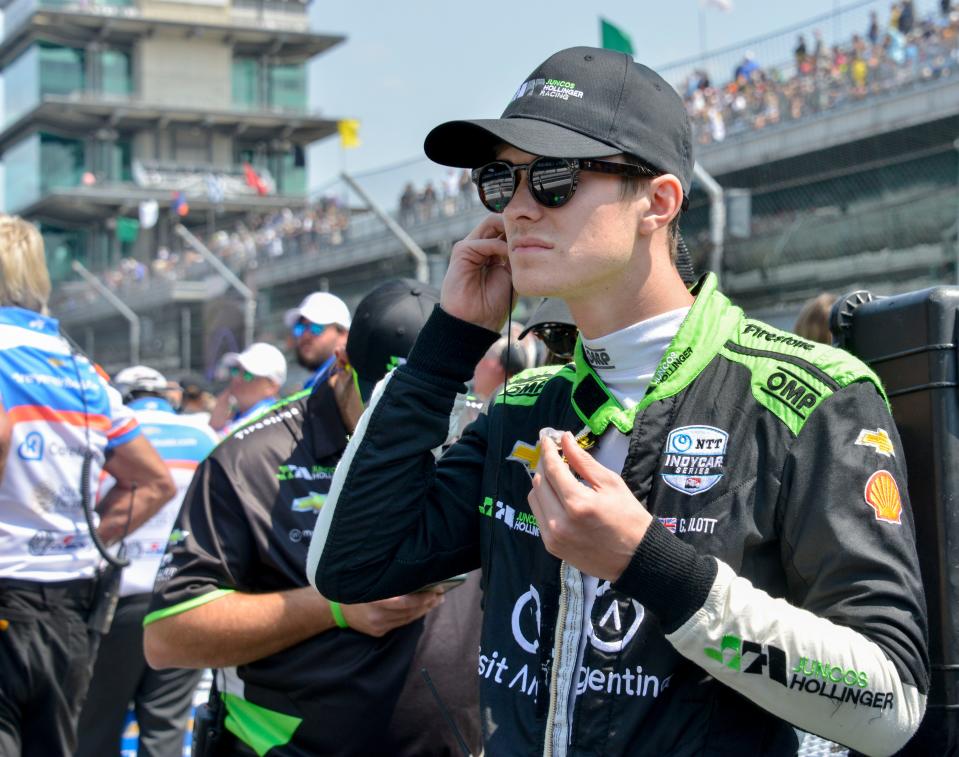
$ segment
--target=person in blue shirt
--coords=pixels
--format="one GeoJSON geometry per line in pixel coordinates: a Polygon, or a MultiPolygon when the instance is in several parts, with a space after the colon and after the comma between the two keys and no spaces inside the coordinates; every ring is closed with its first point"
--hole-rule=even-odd
{"type": "Polygon", "coordinates": [[[291,345],[295,350],[298,364],[312,373],[302,388],[308,389],[325,379],[335,362],[334,352],[345,347],[351,322],[349,309],[341,299],[328,292],[314,292],[306,297],[297,308],[292,308],[285,313],[284,321],[291,333],[291,345]]]}

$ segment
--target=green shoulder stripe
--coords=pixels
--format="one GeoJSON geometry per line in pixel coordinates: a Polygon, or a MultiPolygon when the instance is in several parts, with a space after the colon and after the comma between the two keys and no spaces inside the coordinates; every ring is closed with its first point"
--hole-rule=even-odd
{"type": "Polygon", "coordinates": [[[888,403],[881,381],[866,365],[845,351],[823,344],[815,343],[751,319],[744,319],[737,335],[722,346],[721,353],[726,359],[744,366],[750,370],[752,394],[757,401],[780,419],[795,435],[799,434],[806,421],[819,405],[835,391],[858,381],[868,381],[874,384],[884,399],[888,403]]]}
{"type": "Polygon", "coordinates": [[[144,617],[142,624],[144,627],[163,618],[174,616],[208,603],[229,594],[234,593],[233,589],[218,589],[193,598],[172,606],[151,612],[144,617]]]}
{"type": "Polygon", "coordinates": [[[496,392],[494,404],[501,404],[529,406],[534,405],[550,380],[561,379],[572,383],[575,377],[575,372],[572,365],[550,365],[526,370],[517,374],[506,383],[505,391],[496,392]]]}

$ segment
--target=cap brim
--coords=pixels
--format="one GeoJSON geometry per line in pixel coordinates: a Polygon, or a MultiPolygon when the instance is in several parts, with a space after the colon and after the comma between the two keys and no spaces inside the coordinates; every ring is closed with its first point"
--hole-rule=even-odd
{"type": "Polygon", "coordinates": [[[527,327],[518,335],[521,340],[535,328],[545,323],[557,323],[569,325],[575,327],[575,322],[564,301],[558,298],[553,297],[543,299],[536,307],[527,321],[527,327]]]}
{"type": "Polygon", "coordinates": [[[284,315],[284,323],[287,328],[292,328],[295,323],[299,320],[301,312],[300,308],[293,308],[286,311],[284,315]]]}
{"type": "Polygon", "coordinates": [[[423,148],[429,158],[439,164],[464,168],[475,168],[495,159],[495,147],[504,143],[535,155],[570,158],[598,158],[621,153],[620,149],[565,127],[545,121],[519,117],[510,118],[450,121],[435,127],[426,137],[423,148]]]}

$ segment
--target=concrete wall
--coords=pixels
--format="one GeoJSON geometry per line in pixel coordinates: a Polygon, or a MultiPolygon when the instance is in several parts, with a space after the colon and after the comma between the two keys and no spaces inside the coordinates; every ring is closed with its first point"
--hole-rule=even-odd
{"type": "Polygon", "coordinates": [[[218,41],[206,40],[201,37],[186,38],[178,35],[158,35],[140,41],[135,49],[136,66],[139,78],[137,90],[143,100],[152,103],[183,107],[216,108],[230,108],[232,96],[232,52],[228,46],[218,41]]]}

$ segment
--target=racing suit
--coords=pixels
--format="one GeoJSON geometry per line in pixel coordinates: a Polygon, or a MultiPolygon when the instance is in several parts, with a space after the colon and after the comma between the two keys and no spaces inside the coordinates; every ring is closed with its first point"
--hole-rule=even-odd
{"type": "Polygon", "coordinates": [[[429,450],[442,440],[455,396],[496,334],[451,317],[437,307],[408,359],[378,389],[341,461],[314,532],[307,573],[323,595],[345,602],[372,601],[482,564],[484,579],[484,624],[478,666],[487,754],[795,754],[798,727],[870,754],[890,754],[903,745],[922,720],[928,683],[926,620],[902,450],[880,383],[868,368],[844,352],[807,341],[747,318],[722,295],[710,275],[692,290],[696,298],[640,403],[627,412],[609,392],[577,346],[575,364],[521,373],[435,466],[429,450]],[[586,623],[582,573],[546,552],[527,502],[543,427],[573,431],[587,447],[605,434],[627,434],[630,444],[621,476],[655,518],[624,573],[614,582],[601,582],[586,623]],[[584,633],[587,641],[581,664],[577,656],[584,633]]]}

